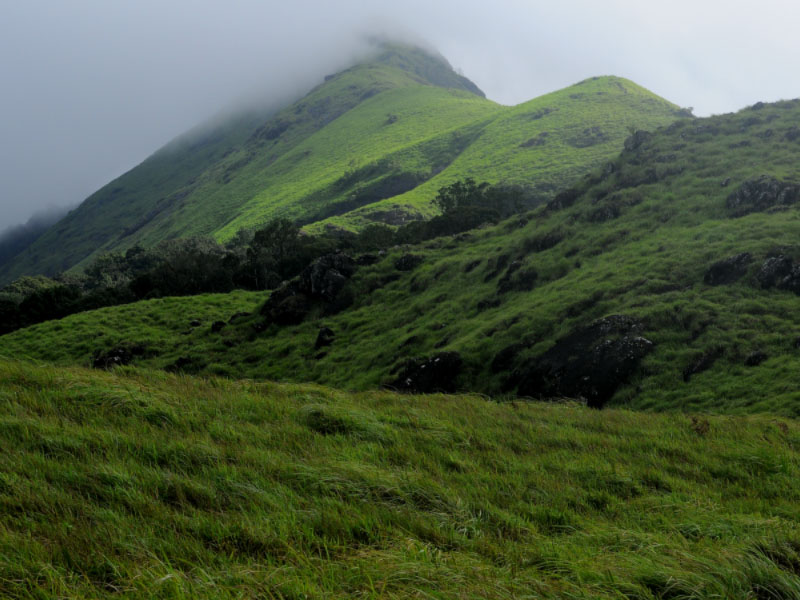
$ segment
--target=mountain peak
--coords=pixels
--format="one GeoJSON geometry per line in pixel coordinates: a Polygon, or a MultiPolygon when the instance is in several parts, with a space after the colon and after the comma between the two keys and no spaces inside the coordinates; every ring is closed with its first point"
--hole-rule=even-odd
{"type": "Polygon", "coordinates": [[[485,97],[484,92],[473,82],[455,71],[447,59],[436,50],[419,45],[376,38],[371,38],[370,42],[374,48],[374,53],[369,62],[376,63],[400,69],[410,74],[421,83],[442,87],[460,89],[470,92],[480,97],[485,97]]]}

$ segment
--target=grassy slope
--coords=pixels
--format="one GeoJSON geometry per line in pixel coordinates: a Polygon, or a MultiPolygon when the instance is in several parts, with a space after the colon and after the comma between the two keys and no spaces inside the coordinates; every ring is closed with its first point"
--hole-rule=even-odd
{"type": "Polygon", "coordinates": [[[321,597],[350,598],[800,598],[800,487],[800,430],[796,423],[761,417],[716,417],[694,423],[682,415],[645,415],[622,411],[591,411],[568,405],[495,404],[473,396],[408,397],[379,392],[351,395],[312,385],[282,385],[170,376],[159,372],[123,369],[110,373],[0,361],[0,548],[0,594],[5,598],[298,598],[321,597]]]}
{"type": "Polygon", "coordinates": [[[631,129],[653,129],[674,121],[675,106],[632,82],[618,77],[595,77],[511,108],[497,115],[483,127],[477,139],[466,148],[451,165],[426,183],[405,194],[367,207],[331,221],[341,226],[349,227],[361,223],[377,210],[389,210],[396,207],[412,206],[427,217],[432,215],[431,199],[439,188],[466,177],[473,177],[479,181],[526,185],[545,200],[593,168],[617,154],[631,129]],[[526,146],[526,142],[540,138],[543,144],[526,146]]]}
{"type": "Polygon", "coordinates": [[[161,151],[140,166],[101,190],[38,241],[19,260],[0,270],[0,281],[8,281],[25,272],[52,272],[85,264],[100,252],[125,249],[136,243],[150,245],[176,236],[211,235],[225,241],[243,227],[256,227],[276,215],[353,229],[392,213],[394,221],[432,215],[431,198],[439,187],[469,175],[491,181],[533,185],[544,198],[619,150],[629,126],[654,127],[672,121],[675,106],[620,78],[597,78],[513,108],[502,107],[484,98],[471,82],[455,74],[443,59],[408,48],[392,51],[333,76],[302,99],[268,119],[249,116],[220,125],[204,146],[181,146],[177,152],[161,151]],[[417,179],[402,188],[359,199],[359,193],[376,187],[399,174],[417,179]],[[584,129],[599,128],[595,145],[583,146],[584,129]],[[549,134],[544,145],[525,147],[519,145],[545,132],[549,134]]]}
{"type": "MultiPolygon", "coordinates": [[[[452,239],[440,239],[411,250],[426,259],[414,273],[398,273],[392,263],[407,249],[396,249],[374,267],[363,268],[355,275],[356,305],[335,317],[313,318],[299,326],[256,334],[249,328],[255,318],[213,335],[204,327],[185,337],[165,355],[144,360],[144,364],[162,368],[181,356],[191,357],[195,369],[246,377],[315,381],[353,389],[368,389],[390,380],[392,369],[406,358],[448,350],[460,351],[467,365],[462,388],[496,394],[505,376],[490,373],[489,364],[500,349],[522,340],[531,346],[522,356],[533,360],[569,330],[603,316],[621,312],[645,319],[645,336],[657,344],[638,377],[618,392],[612,403],[636,408],[800,414],[800,394],[797,390],[800,355],[794,344],[800,333],[800,306],[792,292],[758,289],[752,277],[768,251],[780,246],[799,258],[800,218],[796,209],[729,219],[724,198],[745,179],[764,173],[797,180],[798,143],[784,140],[784,132],[800,120],[800,105],[788,103],[682,124],[660,131],[639,155],[625,153],[615,162],[617,173],[595,184],[570,209],[550,212],[542,208],[525,217],[452,239]],[[714,287],[703,284],[704,270],[713,262],[747,250],[755,256],[749,275],[736,284],[714,287]],[[493,275],[497,258],[503,255],[539,272],[535,288],[528,292],[496,293],[502,271],[493,275]],[[725,353],[710,369],[683,382],[682,371],[702,353],[720,347],[725,353]],[[623,204],[619,218],[593,223],[587,216],[614,198],[623,204]],[[337,340],[321,358],[312,346],[322,325],[333,328],[337,340]],[[557,246],[539,253],[530,249],[531,241],[556,230],[565,236],[557,246]],[[655,164],[660,181],[615,190],[623,179],[635,179],[655,164]],[[757,349],[770,356],[758,367],[744,367],[744,358],[757,349]],[[498,307],[480,308],[481,301],[500,299],[498,307]]],[[[86,340],[94,340],[99,327],[91,315],[47,323],[0,338],[0,354],[85,364],[92,354],[86,340]]],[[[109,308],[106,317],[112,325],[146,317],[146,310],[123,316],[109,308]]],[[[119,331],[97,347],[127,338],[119,331]]],[[[163,311],[175,310],[164,300],[163,311]]]]}
{"type": "Polygon", "coordinates": [[[45,233],[15,259],[0,267],[0,282],[6,283],[24,274],[41,273],[53,274],[70,268],[97,250],[107,247],[117,241],[124,229],[133,228],[159,212],[171,210],[177,195],[197,177],[220,159],[231,148],[243,143],[255,127],[273,112],[265,110],[235,115],[220,125],[201,126],[170,143],[136,167],[99,190],[45,233]]]}

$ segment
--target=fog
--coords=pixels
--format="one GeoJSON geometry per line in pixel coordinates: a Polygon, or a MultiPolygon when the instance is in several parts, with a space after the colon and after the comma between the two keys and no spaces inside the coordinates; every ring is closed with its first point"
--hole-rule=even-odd
{"type": "Polygon", "coordinates": [[[71,206],[136,164],[172,138],[232,105],[301,95],[327,74],[350,64],[365,51],[364,37],[375,34],[428,43],[499,103],[515,104],[595,75],[612,74],[627,77],[682,106],[693,106],[697,115],[728,112],[753,103],[800,96],[796,65],[800,62],[800,37],[796,33],[800,7],[791,1],[763,0],[757,4],[742,1],[653,3],[629,0],[543,2],[538,0],[407,0],[403,3],[380,0],[297,0],[282,3],[270,0],[188,1],[31,0],[4,3],[0,34],[0,232],[46,206],[71,206]]]}

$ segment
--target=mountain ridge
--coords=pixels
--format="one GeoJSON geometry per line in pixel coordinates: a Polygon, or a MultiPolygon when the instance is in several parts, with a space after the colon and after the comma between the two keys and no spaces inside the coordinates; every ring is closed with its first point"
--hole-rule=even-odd
{"type": "Polygon", "coordinates": [[[620,78],[597,78],[581,84],[596,88],[591,94],[562,90],[557,101],[565,104],[544,116],[560,131],[567,120],[577,127],[577,137],[597,126],[600,131],[583,146],[551,137],[546,145],[519,147],[528,139],[526,131],[538,131],[533,119],[519,118],[512,124],[502,119],[531,104],[505,108],[485,99],[478,87],[454,72],[447,62],[415,47],[389,46],[371,62],[360,64],[326,78],[302,99],[277,112],[240,115],[216,127],[198,151],[174,141],[116,180],[103,187],[9,264],[0,267],[0,282],[7,282],[25,273],[53,273],[83,267],[98,254],[182,236],[207,235],[223,240],[280,215],[309,224],[321,219],[334,228],[356,229],[386,217],[391,224],[434,215],[429,203],[437,187],[474,173],[496,182],[530,183],[538,166],[543,200],[575,176],[618,151],[629,125],[648,126],[667,123],[674,118],[675,106],[620,78]],[[341,182],[361,168],[370,176],[345,185],[341,182]],[[479,138],[471,159],[449,168],[479,138]],[[523,138],[512,147],[504,148],[513,127],[523,138]],[[529,156],[537,156],[552,171],[547,175],[529,156]],[[479,166],[494,163],[495,172],[479,166]]]}

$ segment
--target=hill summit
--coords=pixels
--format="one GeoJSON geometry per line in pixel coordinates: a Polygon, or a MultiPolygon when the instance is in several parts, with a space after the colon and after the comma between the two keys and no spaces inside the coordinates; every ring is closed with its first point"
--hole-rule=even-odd
{"type": "Polygon", "coordinates": [[[279,111],[247,111],[178,138],[125,174],[99,190],[15,258],[0,267],[0,284],[26,274],[52,274],[86,266],[96,255],[140,245],[150,246],[175,237],[210,236],[225,242],[243,229],[257,227],[274,217],[286,217],[312,229],[333,228],[357,230],[371,223],[401,224],[435,215],[431,201],[440,187],[466,177],[525,187],[533,202],[546,201],[570,182],[618,152],[630,128],[652,128],[673,121],[677,107],[631,82],[617,77],[597,77],[511,108],[487,100],[477,85],[455,72],[443,57],[422,48],[399,44],[380,44],[368,60],[328,77],[304,97],[279,111]]]}

